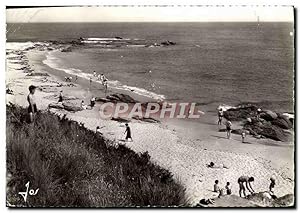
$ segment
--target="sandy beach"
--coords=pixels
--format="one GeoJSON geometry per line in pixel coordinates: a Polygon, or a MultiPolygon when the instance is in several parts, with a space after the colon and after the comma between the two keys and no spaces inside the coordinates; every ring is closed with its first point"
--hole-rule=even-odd
{"type": "MultiPolygon", "coordinates": [[[[95,108],[74,112],[69,112],[65,110],[50,108],[50,111],[61,115],[66,114],[67,118],[84,124],[86,128],[95,131],[97,126],[101,126],[101,131],[105,137],[113,141],[117,144],[123,144],[138,153],[148,152],[152,161],[172,172],[175,178],[181,182],[186,189],[186,195],[190,205],[195,205],[201,198],[214,198],[219,195],[213,192],[214,181],[218,179],[222,188],[229,181],[232,185],[232,191],[234,195],[238,195],[238,186],[237,179],[243,175],[253,176],[255,179],[253,187],[256,192],[267,191],[270,183],[270,177],[274,177],[276,181],[275,193],[278,197],[294,193],[294,146],[293,141],[285,142],[280,142],[269,139],[257,139],[250,136],[246,137],[246,143],[241,143],[241,136],[233,134],[231,139],[226,139],[226,133],[219,131],[215,109],[201,108],[206,113],[197,121],[191,121],[175,119],[160,123],[150,123],[133,119],[129,124],[132,130],[133,142],[124,142],[124,136],[125,127],[124,123],[111,120],[102,120],[99,114],[100,102],[97,102],[95,108]],[[207,164],[211,162],[224,165],[228,168],[208,168],[207,164]]],[[[32,84],[41,88],[36,94],[38,109],[47,110],[50,103],[57,103],[59,91],[63,90],[64,97],[71,100],[67,100],[78,106],[83,99],[88,104],[91,97],[105,97],[104,90],[99,84],[93,84],[90,89],[86,80],[79,78],[76,83],[65,82],[63,78],[66,74],[61,71],[51,69],[43,63],[48,52],[47,48],[26,50],[20,51],[20,45],[15,45],[14,50],[10,49],[7,53],[6,85],[13,91],[13,95],[6,94],[6,103],[10,102],[24,107],[28,106],[26,98],[28,93],[28,86],[32,84]],[[47,76],[31,76],[23,71],[31,69],[36,73],[47,73],[47,76]]],[[[133,93],[129,91],[113,90],[109,88],[109,93],[124,93],[142,102],[150,99],[133,93]]],[[[233,129],[238,128],[240,124],[234,123],[233,129]]]]}

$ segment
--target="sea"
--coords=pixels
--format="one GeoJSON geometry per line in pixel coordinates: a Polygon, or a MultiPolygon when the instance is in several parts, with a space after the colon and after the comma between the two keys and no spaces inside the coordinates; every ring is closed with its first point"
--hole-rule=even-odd
{"type": "Polygon", "coordinates": [[[91,40],[96,41],[74,48],[69,52],[53,51],[48,54],[44,64],[65,73],[88,78],[95,70],[98,74],[103,73],[109,80],[109,85],[134,91],[139,94],[172,102],[193,102],[200,106],[208,106],[213,109],[221,104],[234,105],[242,103],[253,103],[268,109],[284,112],[294,113],[294,24],[279,22],[240,22],[234,23],[223,22],[219,23],[27,23],[23,24],[11,23],[7,24],[7,42],[32,42],[65,41],[77,40],[81,37],[87,41],[91,40]],[[165,41],[170,41],[177,44],[163,46],[123,45],[111,47],[105,46],[107,41],[117,38],[133,41],[141,41],[148,44],[159,44],[165,41]]]}

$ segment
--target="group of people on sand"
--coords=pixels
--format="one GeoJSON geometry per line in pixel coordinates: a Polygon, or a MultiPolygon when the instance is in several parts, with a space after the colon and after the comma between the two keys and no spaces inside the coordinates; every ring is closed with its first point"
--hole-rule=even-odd
{"type": "MultiPolygon", "coordinates": [[[[93,72],[93,77],[96,78],[97,81],[101,81],[100,82],[104,87],[105,91],[105,95],[107,93],[108,85],[108,80],[104,74],[103,73],[99,74],[98,75],[96,71],[93,72]]],[[[93,80],[91,76],[90,79],[90,87],[91,85],[93,80]]]]}
{"type": "MultiPolygon", "coordinates": [[[[227,136],[228,139],[232,138],[231,137],[231,133],[233,129],[232,128],[232,122],[228,119],[227,118],[225,124],[227,136]]],[[[218,111],[218,124],[219,126],[223,124],[222,123],[224,116],[224,110],[221,108],[219,108],[218,111]]],[[[242,143],[244,143],[245,142],[246,132],[247,131],[243,130],[241,131],[241,135],[242,143]]]]}
{"type": "MultiPolygon", "coordinates": [[[[27,97],[28,105],[29,103],[28,109],[29,121],[31,124],[34,120],[38,111],[36,102],[35,95],[34,96],[37,87],[33,85],[30,85],[29,88],[29,93],[27,97]]],[[[132,142],[133,140],[131,134],[131,130],[127,122],[125,125],[126,128],[124,134],[126,134],[125,141],[127,141],[130,139],[132,142]]],[[[59,95],[58,102],[63,102],[63,91],[61,90],[59,95]]],[[[90,105],[92,109],[95,105],[95,97],[92,97],[91,99],[91,103],[90,105]]],[[[85,105],[83,100],[82,99],[81,106],[82,108],[87,109],[87,105],[85,105]]],[[[100,128],[101,127],[97,126],[96,131],[97,133],[101,133],[100,128]]]]}
{"type": "MultiPolygon", "coordinates": [[[[246,190],[248,190],[252,196],[255,192],[251,184],[252,183],[254,182],[254,177],[244,176],[240,176],[237,181],[239,185],[239,195],[240,197],[244,196],[244,198],[247,198],[249,196],[246,194],[246,190]]],[[[220,197],[226,195],[231,195],[232,193],[231,185],[230,182],[227,182],[224,188],[221,188],[219,185],[219,180],[215,180],[215,183],[213,187],[213,191],[220,194],[217,196],[220,197]]],[[[270,181],[269,190],[270,191],[264,192],[269,194],[269,196],[273,198],[274,196],[277,197],[274,194],[275,182],[275,178],[271,176],[270,181]]]]}

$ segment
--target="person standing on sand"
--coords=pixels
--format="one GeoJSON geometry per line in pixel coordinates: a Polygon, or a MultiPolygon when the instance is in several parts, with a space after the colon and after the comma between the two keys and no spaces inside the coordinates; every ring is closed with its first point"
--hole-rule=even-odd
{"type": "Polygon", "coordinates": [[[221,125],[222,123],[222,121],[224,113],[222,108],[220,108],[218,112],[218,125],[221,125]]]}
{"type": "Polygon", "coordinates": [[[241,135],[242,139],[242,143],[246,142],[244,141],[246,136],[246,134],[245,130],[242,130],[241,135]]]}
{"type": "Polygon", "coordinates": [[[58,103],[62,103],[63,101],[63,93],[62,95],[63,91],[60,91],[58,102],[58,103]]]}
{"type": "Polygon", "coordinates": [[[29,93],[27,97],[27,100],[29,104],[28,110],[30,122],[31,124],[34,121],[35,115],[37,112],[37,107],[34,94],[36,89],[36,86],[32,85],[30,86],[29,87],[29,93]]]}
{"type": "Polygon", "coordinates": [[[89,81],[90,83],[90,88],[92,84],[92,79],[91,76],[89,81]]]}
{"type": "Polygon", "coordinates": [[[230,139],[231,135],[232,128],[232,124],[230,120],[227,120],[225,124],[226,126],[227,138],[230,139]]]}
{"type": "Polygon", "coordinates": [[[108,86],[108,84],[107,79],[104,79],[103,86],[104,84],[105,92],[105,97],[107,92],[108,86]]]}
{"type": "Polygon", "coordinates": [[[126,134],[126,136],[125,141],[127,141],[130,137],[131,141],[133,141],[131,135],[131,130],[127,122],[125,125],[126,126],[126,130],[125,130],[124,134],[126,134]]]}
{"type": "Polygon", "coordinates": [[[245,198],[246,196],[246,191],[245,193],[246,188],[248,189],[251,194],[255,193],[255,192],[252,187],[251,184],[251,182],[254,182],[254,177],[242,176],[241,177],[240,176],[238,180],[239,188],[239,194],[241,198],[242,196],[242,191],[244,195],[245,198]]]}

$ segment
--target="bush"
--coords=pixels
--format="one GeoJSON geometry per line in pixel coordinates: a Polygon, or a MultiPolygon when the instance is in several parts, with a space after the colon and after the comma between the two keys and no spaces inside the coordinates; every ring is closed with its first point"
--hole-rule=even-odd
{"type": "Polygon", "coordinates": [[[75,122],[57,116],[49,113],[39,113],[34,124],[27,124],[24,118],[27,110],[14,106],[7,106],[7,172],[9,176],[7,184],[7,201],[10,205],[40,207],[113,207],[136,206],[176,206],[185,204],[183,187],[173,179],[170,172],[150,162],[150,157],[147,152],[140,155],[121,145],[117,148],[112,146],[107,146],[108,142],[100,135],[79,125],[75,122]],[[37,196],[29,196],[26,203],[18,193],[25,190],[25,184],[30,180],[30,188],[40,188],[37,196]]]}

